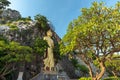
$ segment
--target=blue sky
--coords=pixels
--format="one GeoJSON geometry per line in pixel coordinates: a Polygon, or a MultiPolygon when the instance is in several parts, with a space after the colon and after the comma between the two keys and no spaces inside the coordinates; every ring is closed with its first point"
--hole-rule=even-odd
{"type": "MultiPolygon", "coordinates": [[[[21,13],[22,17],[23,17],[31,16],[33,18],[36,14],[40,14],[46,16],[48,20],[50,20],[54,26],[55,27],[55,31],[61,38],[65,35],[68,25],[72,20],[77,18],[81,13],[81,11],[80,13],[81,8],[85,8],[85,7],[89,8],[90,7],[92,2],[95,1],[99,1],[97,2],[103,1],[101,0],[7,0],[11,2],[10,7],[13,9],[17,10],[21,13]]],[[[120,0],[103,0],[105,2],[107,6],[114,6],[117,1],[120,1],[120,0]]]]}

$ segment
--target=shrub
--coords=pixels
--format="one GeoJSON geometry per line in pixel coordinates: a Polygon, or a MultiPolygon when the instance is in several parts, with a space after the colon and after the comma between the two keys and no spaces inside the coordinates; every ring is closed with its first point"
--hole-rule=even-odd
{"type": "Polygon", "coordinates": [[[18,27],[14,25],[11,25],[10,28],[10,30],[18,30],[18,27]]]}
{"type": "Polygon", "coordinates": [[[88,68],[84,65],[78,65],[78,68],[83,72],[88,73],[89,72],[88,68]]]}
{"type": "Polygon", "coordinates": [[[83,77],[78,80],[92,80],[92,78],[90,77],[83,77]]]}
{"type": "Polygon", "coordinates": [[[71,61],[73,65],[76,69],[78,69],[83,72],[88,73],[89,70],[88,69],[85,65],[82,65],[78,63],[77,59],[73,59],[72,57],[71,61]]]}
{"type": "Polygon", "coordinates": [[[105,80],[120,80],[120,77],[116,78],[118,77],[109,77],[104,79],[105,80]]]}

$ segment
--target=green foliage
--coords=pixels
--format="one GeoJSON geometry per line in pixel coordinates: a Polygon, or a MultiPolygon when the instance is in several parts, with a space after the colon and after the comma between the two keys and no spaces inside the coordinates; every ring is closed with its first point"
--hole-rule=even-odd
{"type": "Polygon", "coordinates": [[[29,54],[33,51],[32,50],[30,47],[26,46],[21,46],[19,43],[15,42],[5,43],[5,41],[0,41],[0,48],[1,52],[0,50],[1,53],[0,53],[2,57],[1,56],[0,60],[4,62],[5,61],[9,63],[10,62],[26,61],[30,61],[31,57],[31,54],[29,54]]]}
{"type": "Polygon", "coordinates": [[[88,71],[88,68],[84,65],[79,64],[77,59],[72,58],[71,61],[74,67],[79,70],[85,73],[88,73],[89,69],[88,71]]]}
{"type": "Polygon", "coordinates": [[[102,61],[103,63],[102,67],[103,65],[105,68],[104,63],[107,59],[106,59],[110,54],[114,54],[115,52],[119,52],[120,50],[120,36],[119,38],[120,30],[120,13],[119,15],[120,7],[119,9],[120,2],[117,3],[114,8],[108,7],[105,6],[103,2],[97,3],[99,2],[93,2],[92,6],[89,8],[84,8],[81,10],[82,14],[76,19],[74,20],[69,24],[67,32],[65,36],[63,37],[61,46],[60,47],[61,54],[65,54],[76,50],[79,50],[78,54],[79,53],[81,57],[81,58],[86,64],[90,64],[91,63],[95,60],[97,60],[99,64],[99,66],[102,61]]]}
{"type": "MultiPolygon", "coordinates": [[[[120,78],[110,77],[106,78],[102,79],[104,80],[120,80],[120,78]]],[[[92,78],[88,77],[89,78],[85,77],[83,77],[78,80],[92,80],[92,78]]]]}
{"type": "Polygon", "coordinates": [[[119,72],[120,70],[120,62],[119,64],[120,60],[118,59],[114,60],[110,61],[112,62],[108,61],[107,60],[106,65],[109,69],[110,67],[110,70],[114,70],[113,69],[119,72]]]}
{"type": "MultiPolygon", "coordinates": [[[[69,26],[68,27],[68,31],[66,35],[64,36],[63,40],[67,50],[65,51],[69,51],[74,50],[75,47],[78,46],[77,42],[82,42],[80,43],[80,47],[86,48],[82,46],[85,46],[83,45],[94,46],[89,48],[97,47],[97,45],[99,46],[103,46],[103,51],[105,51],[106,47],[109,52],[111,50],[110,46],[111,48],[110,40],[113,40],[115,38],[118,40],[114,41],[116,46],[120,47],[119,46],[118,44],[120,40],[118,36],[118,35],[120,31],[119,18],[118,16],[120,16],[118,12],[119,12],[119,8],[114,8],[116,9],[110,8],[108,8],[101,3],[94,2],[92,6],[92,7],[88,8],[90,9],[84,8],[82,10],[82,15],[78,17],[79,18],[71,22],[69,26]],[[116,15],[114,14],[112,13],[116,13],[116,15]]],[[[94,52],[90,50],[89,52],[94,52]]]]}
{"type": "Polygon", "coordinates": [[[27,22],[32,20],[30,16],[29,16],[25,18],[23,17],[18,20],[18,21],[22,21],[27,22]]]}
{"type": "Polygon", "coordinates": [[[109,60],[105,62],[105,66],[106,66],[108,73],[109,71],[110,76],[120,76],[119,74],[120,72],[120,62],[119,64],[120,60],[120,55],[113,55],[115,56],[110,58],[112,59],[109,59],[109,60]],[[114,72],[114,73],[113,74],[113,72],[114,72]]]}
{"type": "Polygon", "coordinates": [[[94,60],[93,62],[95,66],[99,68],[100,67],[98,61],[99,60],[94,60]]]}
{"type": "Polygon", "coordinates": [[[10,30],[15,31],[13,30],[18,30],[18,27],[15,25],[10,25],[10,30]]]}
{"type": "Polygon", "coordinates": [[[28,62],[32,60],[32,58],[31,60],[32,54],[31,55],[32,51],[32,48],[31,48],[27,46],[22,46],[18,43],[13,41],[11,42],[7,42],[9,41],[4,38],[4,37],[0,37],[0,79],[5,78],[5,76],[10,74],[11,73],[15,70],[15,64],[18,62],[22,62],[20,61],[24,62],[28,61],[28,62]]]}
{"type": "Polygon", "coordinates": [[[54,55],[54,58],[57,60],[61,59],[60,52],[59,48],[60,49],[59,47],[61,46],[58,44],[59,43],[55,44],[53,51],[54,55]]]}
{"type": "MultiPolygon", "coordinates": [[[[30,61],[31,60],[31,57],[32,55],[30,53],[32,53],[32,49],[29,47],[28,46],[20,46],[20,44],[15,42],[11,42],[9,45],[11,47],[9,49],[11,51],[11,53],[13,53],[13,57],[16,57],[16,59],[14,59],[19,61],[30,61]],[[14,54],[17,54],[14,56],[14,54]],[[16,53],[15,52],[16,52],[16,53]]],[[[13,61],[14,61],[14,60],[13,61]]]]}
{"type": "Polygon", "coordinates": [[[47,49],[48,45],[46,41],[42,39],[38,38],[36,38],[34,42],[33,47],[34,52],[40,54],[38,55],[43,56],[46,49],[47,49]]]}
{"type": "Polygon", "coordinates": [[[92,80],[92,78],[88,77],[83,77],[78,80],[92,80]]]}
{"type": "Polygon", "coordinates": [[[88,68],[84,65],[78,65],[78,67],[82,72],[87,73],[89,72],[88,68]]]}
{"type": "Polygon", "coordinates": [[[9,42],[5,36],[1,35],[0,36],[0,41],[5,41],[5,43],[8,43],[9,42]]]}
{"type": "Polygon", "coordinates": [[[12,4],[7,0],[0,0],[0,9],[3,9],[7,7],[8,6],[10,5],[8,4],[12,4]]]}
{"type": "Polygon", "coordinates": [[[37,22],[36,26],[39,28],[41,28],[46,31],[49,30],[48,23],[47,24],[48,21],[46,17],[39,14],[34,17],[34,18],[37,22]]]}
{"type": "Polygon", "coordinates": [[[105,80],[120,80],[120,78],[112,77],[108,77],[108,78],[103,79],[105,80]]]}
{"type": "Polygon", "coordinates": [[[32,21],[31,16],[29,16],[25,19],[28,21],[31,21],[31,19],[32,21]]]}
{"type": "Polygon", "coordinates": [[[78,63],[77,59],[72,58],[71,61],[71,63],[75,66],[73,67],[78,68],[78,63]]]}

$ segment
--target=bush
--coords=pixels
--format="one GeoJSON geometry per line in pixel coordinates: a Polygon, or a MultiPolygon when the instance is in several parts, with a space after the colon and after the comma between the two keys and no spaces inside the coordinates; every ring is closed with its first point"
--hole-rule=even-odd
{"type": "Polygon", "coordinates": [[[83,77],[78,80],[92,80],[92,78],[90,77],[83,77]]]}
{"type": "Polygon", "coordinates": [[[109,77],[104,79],[105,80],[120,80],[120,76],[119,78],[113,77],[109,77]]]}
{"type": "Polygon", "coordinates": [[[11,25],[10,28],[10,30],[18,30],[18,27],[14,25],[11,25]]]}
{"type": "Polygon", "coordinates": [[[79,64],[77,59],[73,59],[72,57],[71,61],[74,67],[79,70],[83,72],[88,73],[89,71],[89,69],[84,65],[79,64]]]}
{"type": "MultiPolygon", "coordinates": [[[[108,77],[108,78],[102,79],[102,80],[120,80],[120,77],[116,78],[116,77],[108,77]]],[[[91,77],[82,77],[82,78],[80,78],[79,80],[92,80],[92,78],[91,77]]],[[[100,80],[101,80],[101,79],[100,80]]]]}
{"type": "Polygon", "coordinates": [[[83,72],[88,73],[89,71],[89,69],[84,65],[78,65],[77,67],[83,72]]]}

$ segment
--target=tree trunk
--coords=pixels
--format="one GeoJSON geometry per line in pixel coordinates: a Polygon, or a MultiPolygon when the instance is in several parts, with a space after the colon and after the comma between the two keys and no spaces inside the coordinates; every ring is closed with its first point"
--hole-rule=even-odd
{"type": "Polygon", "coordinates": [[[89,63],[88,65],[87,63],[88,67],[90,76],[93,77],[93,74],[92,69],[89,63]]]}
{"type": "Polygon", "coordinates": [[[96,76],[96,80],[100,80],[104,74],[106,69],[105,68],[104,62],[100,62],[100,64],[101,72],[97,75],[96,76]]]}

